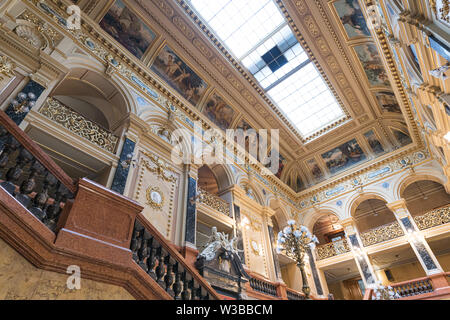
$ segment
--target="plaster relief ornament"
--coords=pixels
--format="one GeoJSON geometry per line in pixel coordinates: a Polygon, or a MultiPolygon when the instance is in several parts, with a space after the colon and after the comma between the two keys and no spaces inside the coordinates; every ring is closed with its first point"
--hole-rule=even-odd
{"type": "Polygon", "coordinates": [[[160,189],[157,187],[151,187],[147,189],[146,196],[148,202],[147,202],[152,208],[157,209],[162,209],[162,208],[164,204],[164,196],[160,189]]]}

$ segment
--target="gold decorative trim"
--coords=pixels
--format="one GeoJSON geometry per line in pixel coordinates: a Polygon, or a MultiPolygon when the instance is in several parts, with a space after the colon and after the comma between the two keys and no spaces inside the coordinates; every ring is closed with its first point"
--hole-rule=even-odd
{"type": "Polygon", "coordinates": [[[414,217],[414,220],[420,230],[423,230],[437,226],[445,224],[450,223],[450,204],[445,207],[441,208],[430,211],[423,215],[414,217]]]}
{"type": "Polygon", "coordinates": [[[323,245],[316,247],[317,257],[318,255],[318,260],[321,260],[349,252],[350,252],[350,248],[346,239],[341,239],[343,240],[336,241],[323,245]]]}
{"type": "Polygon", "coordinates": [[[400,237],[404,235],[404,233],[399,223],[397,221],[392,223],[381,226],[360,234],[361,239],[363,243],[364,247],[370,246],[379,243],[400,237]]]}
{"type": "Polygon", "coordinates": [[[220,212],[221,213],[227,215],[225,216],[230,216],[230,204],[223,199],[200,188],[198,188],[199,192],[199,203],[205,204],[207,206],[220,212]]]}
{"type": "Polygon", "coordinates": [[[161,210],[164,205],[165,199],[164,195],[160,188],[158,187],[149,187],[146,191],[147,204],[151,206],[152,208],[157,210],[161,210]],[[159,199],[156,198],[159,197],[159,199]]]}
{"type": "Polygon", "coordinates": [[[116,152],[116,148],[119,141],[119,137],[113,134],[99,125],[83,116],[69,107],[57,100],[49,97],[39,111],[40,114],[64,127],[75,134],[83,138],[112,153],[116,152]]]}
{"type": "Polygon", "coordinates": [[[0,55],[0,81],[5,79],[1,76],[7,77],[5,78],[10,78],[14,76],[14,70],[16,67],[15,63],[10,59],[6,56],[4,56],[0,55]]]}

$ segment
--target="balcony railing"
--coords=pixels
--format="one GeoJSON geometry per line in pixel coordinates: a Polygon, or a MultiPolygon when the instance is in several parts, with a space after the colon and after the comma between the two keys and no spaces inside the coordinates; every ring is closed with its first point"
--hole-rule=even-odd
{"type": "Polygon", "coordinates": [[[394,222],[370,230],[366,232],[360,234],[361,239],[365,247],[369,246],[386,241],[400,237],[404,235],[404,233],[400,226],[398,222],[394,222]]]}
{"type": "Polygon", "coordinates": [[[228,202],[221,198],[204,190],[199,188],[199,202],[228,216],[230,216],[230,207],[228,202]]]}
{"type": "MultiPolygon", "coordinates": [[[[416,300],[429,299],[438,300],[450,297],[450,287],[446,279],[449,275],[449,273],[441,273],[434,275],[402,282],[401,283],[391,284],[393,291],[397,293],[398,297],[395,299],[408,300],[416,300]]],[[[364,300],[374,300],[374,292],[372,288],[368,288],[365,293],[364,300]]]]}
{"type": "Polygon", "coordinates": [[[273,284],[269,282],[255,278],[251,278],[249,282],[252,289],[259,292],[272,296],[277,297],[277,287],[273,284]]]}
{"type": "Polygon", "coordinates": [[[424,230],[430,228],[448,223],[450,223],[450,205],[445,205],[447,206],[439,208],[431,211],[423,215],[414,217],[415,222],[420,230],[424,230]]]}
{"type": "Polygon", "coordinates": [[[287,295],[287,299],[290,300],[306,300],[306,298],[304,294],[297,292],[291,289],[287,288],[286,291],[287,295]]]}
{"type": "Polygon", "coordinates": [[[110,132],[106,129],[103,128],[98,124],[86,118],[66,105],[55,99],[49,97],[39,111],[40,114],[64,127],[75,134],[104,149],[109,152],[114,153],[116,149],[119,139],[119,137],[110,132]]]}
{"type": "Polygon", "coordinates": [[[321,260],[335,256],[349,252],[350,252],[350,248],[346,239],[341,239],[343,240],[336,241],[323,245],[319,246],[316,248],[318,259],[319,260],[321,260]]]}

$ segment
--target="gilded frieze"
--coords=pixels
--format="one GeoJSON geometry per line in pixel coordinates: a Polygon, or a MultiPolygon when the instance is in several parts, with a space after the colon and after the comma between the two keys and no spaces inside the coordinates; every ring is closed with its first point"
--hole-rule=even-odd
{"type": "Polygon", "coordinates": [[[120,138],[112,133],[68,107],[57,100],[52,98],[48,98],[39,111],[40,114],[64,127],[75,134],[86,139],[94,144],[111,153],[115,153],[119,139],[120,138]]]}

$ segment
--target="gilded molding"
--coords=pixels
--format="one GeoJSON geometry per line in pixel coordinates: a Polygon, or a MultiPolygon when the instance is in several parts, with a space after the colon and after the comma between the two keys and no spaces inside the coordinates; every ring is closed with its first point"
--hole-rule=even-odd
{"type": "Polygon", "coordinates": [[[379,243],[400,237],[404,235],[404,233],[399,223],[396,220],[395,222],[381,226],[360,234],[360,237],[363,243],[364,247],[370,246],[379,243]]]}
{"type": "Polygon", "coordinates": [[[445,224],[450,222],[450,204],[448,206],[441,208],[433,210],[423,215],[414,217],[414,220],[420,230],[424,230],[433,227],[445,224]]]}
{"type": "Polygon", "coordinates": [[[198,188],[199,192],[199,203],[205,204],[207,206],[227,216],[230,216],[230,206],[228,202],[223,199],[200,188],[198,188]]]}
{"type": "Polygon", "coordinates": [[[350,248],[346,239],[342,239],[337,241],[325,244],[326,245],[317,246],[316,249],[318,260],[321,260],[333,257],[342,254],[349,252],[350,252],[350,248]]]}
{"type": "Polygon", "coordinates": [[[14,69],[16,68],[16,64],[10,59],[6,56],[0,55],[0,81],[5,79],[2,77],[10,78],[14,76],[14,69]]]}
{"type": "Polygon", "coordinates": [[[108,131],[89,119],[87,119],[83,116],[69,107],[63,104],[59,101],[49,97],[39,111],[40,114],[64,127],[75,134],[86,139],[96,145],[109,152],[114,153],[116,150],[117,145],[119,141],[119,137],[108,131]]]}

